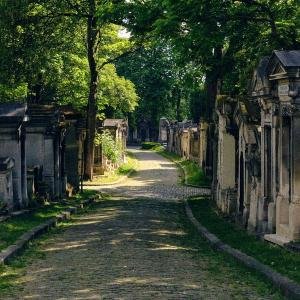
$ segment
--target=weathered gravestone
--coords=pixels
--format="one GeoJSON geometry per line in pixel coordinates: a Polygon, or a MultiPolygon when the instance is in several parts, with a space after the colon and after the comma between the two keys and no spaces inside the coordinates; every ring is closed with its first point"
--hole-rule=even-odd
{"type": "Polygon", "coordinates": [[[95,174],[102,175],[106,171],[118,167],[118,164],[124,162],[125,158],[126,146],[128,130],[128,124],[127,120],[123,119],[105,119],[102,124],[101,131],[107,130],[110,134],[116,143],[119,148],[120,146],[121,154],[120,161],[115,164],[111,162],[105,157],[103,155],[102,150],[100,145],[95,148],[95,159],[94,164],[95,162],[94,170],[95,174]]]}
{"type": "Polygon", "coordinates": [[[270,98],[261,98],[262,118],[262,155],[264,152],[264,157],[262,157],[262,184],[264,188],[262,191],[267,209],[265,213],[267,217],[269,232],[274,232],[274,235],[267,235],[266,239],[279,243],[283,243],[300,239],[300,142],[300,50],[295,51],[274,51],[268,63],[267,72],[270,83],[270,98]]]}
{"type": "Polygon", "coordinates": [[[7,157],[5,158],[0,158],[0,213],[4,211],[8,211],[12,210],[14,205],[13,198],[13,187],[12,174],[12,170],[14,166],[14,162],[12,158],[7,157]]]}
{"type": "Polygon", "coordinates": [[[39,171],[42,175],[42,180],[39,184],[39,193],[52,199],[61,197],[65,195],[66,181],[64,166],[65,162],[65,150],[64,143],[65,127],[64,116],[55,106],[49,105],[37,105],[31,104],[28,108],[28,112],[30,120],[26,129],[26,150],[28,167],[39,171]]]}
{"type": "Polygon", "coordinates": [[[82,180],[84,165],[84,143],[86,135],[86,120],[84,115],[80,112],[68,106],[63,106],[60,110],[62,111],[65,117],[66,127],[66,131],[64,140],[65,150],[65,172],[67,180],[67,192],[69,196],[74,193],[79,191],[80,185],[80,181],[82,180]]]}
{"type": "MultiPolygon", "coordinates": [[[[0,157],[4,158],[8,157],[13,159],[14,163],[12,170],[13,192],[13,205],[10,200],[10,205],[17,209],[26,206],[28,201],[27,194],[27,183],[26,162],[25,139],[26,136],[25,131],[25,126],[28,120],[27,109],[27,104],[0,104],[0,157]]],[[[2,185],[3,188],[6,185],[2,185]]]]}

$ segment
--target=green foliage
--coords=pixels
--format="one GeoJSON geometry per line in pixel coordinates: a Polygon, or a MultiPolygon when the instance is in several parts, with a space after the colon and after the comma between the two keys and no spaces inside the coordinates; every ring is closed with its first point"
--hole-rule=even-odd
{"type": "Polygon", "coordinates": [[[104,156],[109,160],[114,163],[119,163],[120,161],[123,149],[122,150],[122,145],[116,141],[112,135],[109,130],[105,130],[100,134],[96,134],[95,141],[95,145],[101,145],[104,156]]]}
{"type": "Polygon", "coordinates": [[[138,162],[135,156],[131,152],[127,152],[126,155],[126,159],[127,159],[125,163],[120,166],[117,170],[117,174],[122,175],[122,176],[127,175],[130,173],[132,174],[132,173],[136,171],[136,168],[138,164],[138,162]]]}
{"type": "Polygon", "coordinates": [[[184,169],[186,178],[185,179],[187,184],[198,186],[204,186],[209,187],[210,185],[210,181],[205,175],[202,169],[194,161],[186,160],[181,162],[180,163],[181,167],[184,169]]]}
{"type": "Polygon", "coordinates": [[[203,84],[203,74],[199,68],[192,63],[184,64],[179,64],[177,55],[169,41],[165,40],[161,42],[149,43],[137,51],[121,59],[117,64],[117,68],[118,72],[128,78],[135,84],[137,92],[140,98],[139,106],[129,119],[129,124],[134,127],[145,121],[149,124],[150,128],[155,131],[150,133],[152,139],[157,135],[159,120],[162,117],[173,119],[183,120],[192,117],[198,120],[199,116],[192,115],[191,111],[191,95],[193,94],[195,99],[196,91],[200,90],[201,84],[203,84]]]}
{"type": "MultiPolygon", "coordinates": [[[[101,112],[106,106],[110,107],[116,112],[117,110],[121,111],[125,113],[134,111],[138,104],[139,97],[136,92],[134,84],[129,80],[126,79],[122,76],[118,76],[115,66],[111,64],[107,64],[102,70],[100,76],[100,88],[99,95],[98,108],[101,112]]],[[[106,116],[109,117],[114,117],[112,116],[106,116]]]]}
{"type": "Polygon", "coordinates": [[[207,114],[214,109],[215,96],[217,92],[234,96],[248,93],[248,83],[252,77],[252,73],[262,56],[269,55],[275,49],[300,49],[299,13],[300,7],[298,0],[281,1],[257,0],[253,1],[243,0],[233,1],[179,0],[175,1],[169,0],[163,1],[153,0],[146,3],[138,1],[126,1],[128,10],[132,12],[128,17],[127,22],[133,36],[146,36],[156,40],[161,39],[168,40],[177,54],[177,62],[182,64],[193,63],[205,74],[204,96],[201,101],[207,101],[206,108],[199,110],[198,116],[207,114]]]}
{"type": "MultiPolygon", "coordinates": [[[[0,3],[0,32],[2,41],[0,47],[0,94],[1,102],[20,101],[31,99],[38,102],[49,103],[70,104],[83,110],[87,105],[89,89],[90,73],[86,45],[86,20],[82,12],[88,8],[86,1],[78,1],[74,6],[71,2],[54,0],[46,1],[22,1],[18,2],[5,0],[0,3]]],[[[99,110],[103,110],[108,107],[125,112],[134,110],[138,101],[134,86],[131,82],[123,77],[119,77],[113,64],[115,58],[132,47],[132,43],[128,40],[119,36],[120,26],[106,22],[101,24],[101,36],[98,43],[97,61],[101,75],[98,82],[99,90],[97,102],[99,110]],[[112,64],[107,64],[109,60],[112,64]]]]}
{"type": "Polygon", "coordinates": [[[156,148],[162,146],[158,143],[154,142],[143,142],[141,145],[141,149],[145,150],[149,150],[156,149],[156,148]]]}

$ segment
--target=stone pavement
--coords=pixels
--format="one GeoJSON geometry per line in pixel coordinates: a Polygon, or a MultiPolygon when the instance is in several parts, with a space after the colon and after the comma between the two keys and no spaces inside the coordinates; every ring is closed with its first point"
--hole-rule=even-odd
{"type": "MultiPolygon", "coordinates": [[[[184,197],[198,195],[210,195],[210,189],[189,187],[177,184],[179,180],[178,171],[175,164],[155,153],[151,151],[144,151],[134,148],[130,148],[130,151],[133,152],[140,162],[139,164],[138,171],[136,175],[117,185],[105,186],[101,191],[120,196],[138,198],[156,198],[161,199],[182,200],[184,197]]],[[[98,187],[88,187],[95,190],[98,187]]]]}
{"type": "Polygon", "coordinates": [[[112,192],[124,196],[105,201],[91,213],[85,215],[77,216],[74,224],[60,233],[52,236],[41,245],[40,251],[46,254],[44,259],[36,258],[26,267],[26,275],[21,279],[20,287],[7,296],[0,295],[0,299],[129,299],[275,299],[267,293],[261,297],[256,290],[257,278],[250,275],[245,276],[246,269],[237,266],[219,253],[214,252],[209,246],[194,233],[186,218],[183,203],[179,199],[183,196],[207,191],[181,187],[176,185],[177,172],[173,164],[153,153],[136,151],[140,164],[140,169],[134,178],[114,187],[105,187],[106,191],[112,192]]]}

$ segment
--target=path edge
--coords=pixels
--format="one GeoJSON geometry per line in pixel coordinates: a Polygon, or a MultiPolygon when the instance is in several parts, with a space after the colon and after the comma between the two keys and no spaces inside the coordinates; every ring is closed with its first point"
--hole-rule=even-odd
{"type": "Polygon", "coordinates": [[[121,183],[127,179],[135,172],[137,171],[134,169],[130,171],[127,174],[122,176],[117,180],[113,182],[109,183],[100,183],[96,184],[98,183],[93,184],[92,182],[86,183],[85,182],[84,187],[93,187],[108,186],[112,186],[117,185],[121,183]]]}
{"type": "Polygon", "coordinates": [[[72,214],[76,214],[78,210],[83,208],[95,202],[95,198],[89,198],[78,205],[73,207],[70,207],[60,213],[56,216],[48,220],[41,224],[26,232],[18,238],[16,242],[0,252],[0,265],[5,265],[13,258],[24,251],[29,242],[37,238],[50,229],[57,226],[57,224],[63,221],[70,219],[72,214]]]}
{"type": "Polygon", "coordinates": [[[228,254],[238,261],[250,268],[256,270],[270,280],[275,287],[279,288],[288,299],[299,300],[300,298],[300,285],[287,277],[282,275],[266,265],[265,265],[254,258],[236,249],[235,249],[221,241],[217,236],[213,234],[196,219],[193,214],[192,210],[189,205],[188,199],[184,199],[186,213],[189,219],[196,228],[200,235],[204,237],[212,246],[214,248],[228,254]]]}

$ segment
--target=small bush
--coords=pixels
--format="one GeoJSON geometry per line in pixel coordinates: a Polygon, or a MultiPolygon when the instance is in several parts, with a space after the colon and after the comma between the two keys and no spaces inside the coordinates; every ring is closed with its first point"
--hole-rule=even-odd
{"type": "Polygon", "coordinates": [[[141,148],[144,150],[152,150],[156,148],[156,147],[160,147],[161,145],[159,143],[155,142],[144,142],[141,144],[141,148]]]}
{"type": "Polygon", "coordinates": [[[95,141],[95,145],[102,145],[103,153],[105,157],[113,163],[119,163],[121,159],[122,151],[122,146],[120,143],[116,142],[109,131],[110,130],[104,130],[102,134],[96,134],[95,141]]]}

